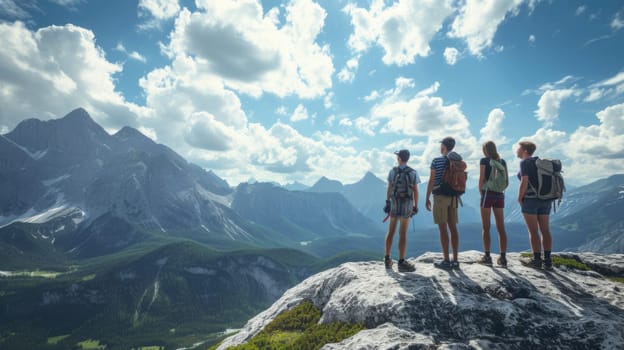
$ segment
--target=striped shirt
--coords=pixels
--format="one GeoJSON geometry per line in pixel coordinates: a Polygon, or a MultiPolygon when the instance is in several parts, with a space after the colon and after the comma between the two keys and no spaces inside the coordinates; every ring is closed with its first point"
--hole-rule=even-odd
{"type": "Polygon", "coordinates": [[[433,159],[430,169],[434,169],[435,171],[435,177],[434,186],[439,185],[441,182],[442,177],[446,164],[447,160],[446,156],[440,156],[442,157],[437,157],[433,159]]]}

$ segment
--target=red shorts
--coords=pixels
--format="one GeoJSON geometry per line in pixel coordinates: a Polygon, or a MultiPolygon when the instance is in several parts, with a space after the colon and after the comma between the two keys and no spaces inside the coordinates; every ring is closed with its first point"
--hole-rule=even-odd
{"type": "Polygon", "coordinates": [[[481,196],[480,207],[485,208],[504,208],[505,202],[504,198],[504,194],[500,193],[493,193],[487,193],[485,200],[484,199],[484,194],[483,192],[481,196]]]}

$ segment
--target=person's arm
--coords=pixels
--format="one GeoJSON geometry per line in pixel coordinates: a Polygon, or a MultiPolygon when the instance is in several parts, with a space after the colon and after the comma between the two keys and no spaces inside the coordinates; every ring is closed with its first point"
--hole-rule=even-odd
{"type": "Polygon", "coordinates": [[[522,204],[522,200],[525,194],[528,187],[529,178],[525,175],[524,174],[521,178],[520,188],[519,190],[518,197],[518,201],[521,205],[522,204]]]}
{"type": "Polygon", "coordinates": [[[431,169],[427,188],[426,199],[426,209],[431,212],[431,205],[430,196],[434,185],[435,177],[435,169],[431,169]]]}
{"type": "Polygon", "coordinates": [[[392,183],[388,183],[387,190],[386,200],[390,200],[390,197],[392,193],[392,183]]]}
{"type": "Polygon", "coordinates": [[[480,173],[478,185],[479,190],[482,191],[484,183],[485,183],[485,165],[481,164],[480,167],[480,173]]]}

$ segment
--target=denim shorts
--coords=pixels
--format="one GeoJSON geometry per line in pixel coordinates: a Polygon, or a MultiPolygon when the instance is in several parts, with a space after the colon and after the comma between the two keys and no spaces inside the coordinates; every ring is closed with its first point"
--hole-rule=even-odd
{"type": "Polygon", "coordinates": [[[522,213],[526,214],[539,215],[549,215],[551,210],[552,204],[552,200],[543,200],[535,198],[524,198],[522,202],[522,213]]]}

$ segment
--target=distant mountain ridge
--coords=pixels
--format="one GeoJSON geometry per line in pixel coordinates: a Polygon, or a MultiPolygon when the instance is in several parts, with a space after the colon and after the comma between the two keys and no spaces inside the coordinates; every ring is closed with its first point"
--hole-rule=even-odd
{"type": "MultiPolygon", "coordinates": [[[[111,135],[91,119],[84,109],[78,108],[62,118],[46,121],[34,119],[25,120],[12,131],[0,137],[0,236],[13,235],[17,232],[30,232],[48,243],[50,251],[65,251],[73,257],[95,256],[126,248],[150,238],[154,234],[190,238],[225,248],[239,245],[280,246],[298,246],[300,241],[336,235],[343,237],[353,234],[370,234],[372,224],[339,195],[328,193],[300,192],[297,200],[289,202],[292,195],[280,194],[275,200],[284,201],[296,209],[298,203],[308,203],[304,211],[267,211],[260,219],[241,199],[232,207],[233,199],[244,197],[248,192],[236,194],[227,182],[213,173],[187,161],[168,147],[156,143],[134,128],[126,127],[111,135]],[[24,228],[17,229],[16,222],[28,223],[24,228]],[[295,232],[307,232],[301,237],[292,234],[293,227],[295,232]],[[51,220],[56,220],[57,226],[50,227],[51,220]]],[[[259,198],[253,203],[264,208],[274,205],[268,191],[265,198],[259,198]]],[[[8,257],[20,250],[7,245],[8,257]]]]}

